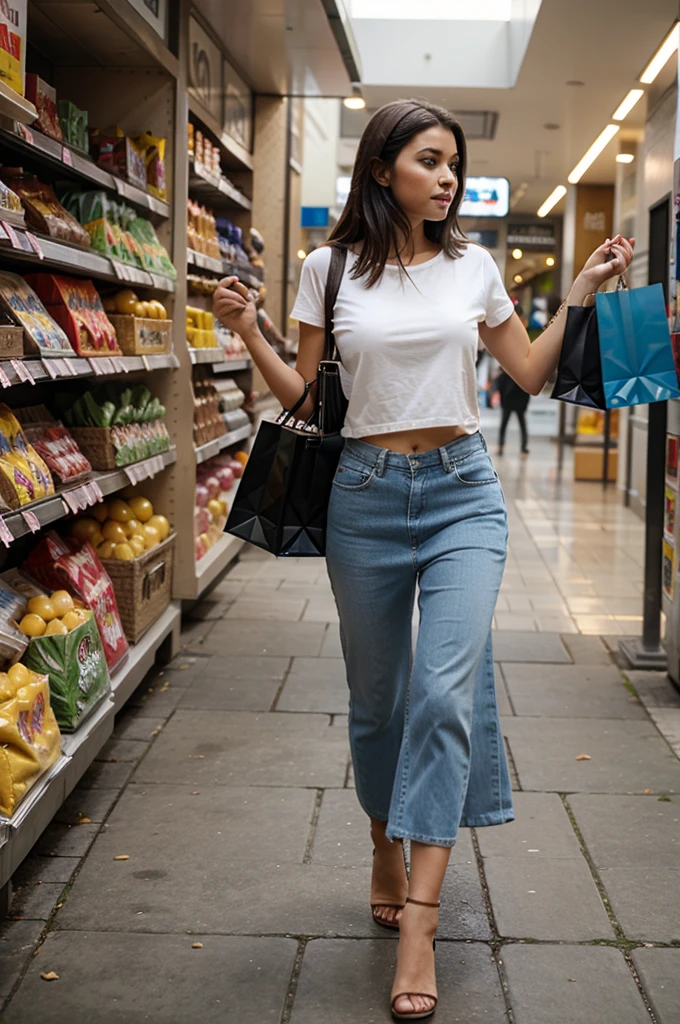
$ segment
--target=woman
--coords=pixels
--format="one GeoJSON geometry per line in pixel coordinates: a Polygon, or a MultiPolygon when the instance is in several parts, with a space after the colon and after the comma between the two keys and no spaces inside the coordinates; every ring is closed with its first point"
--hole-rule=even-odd
{"type": "MultiPolygon", "coordinates": [[[[350,738],[358,798],[369,816],[375,850],[370,903],[377,923],[400,930],[397,971],[390,1003],[397,1019],[419,1019],[432,1015],[437,1002],[433,945],[442,882],[459,827],[497,824],[513,819],[511,792],[495,697],[490,627],[506,555],[507,526],[503,495],[479,429],[475,372],[478,331],[489,351],[524,389],[537,395],[558,361],[566,316],[564,309],[533,346],[511,304],[491,255],[465,239],[456,217],[465,191],[466,141],[459,122],[446,111],[423,102],[400,101],[383,106],[371,119],[360,142],[348,202],[329,242],[347,250],[347,261],[335,308],[335,331],[350,399],[344,430],[345,446],[337,471],[328,513],[327,563],[339,613],[350,694],[350,738]],[[420,613],[417,645],[412,653],[411,626],[416,588],[420,613]],[[405,872],[402,840],[411,840],[410,879],[405,872]]],[[[324,292],[331,248],[323,245],[306,258],[293,316],[300,321],[299,354],[295,370],[281,362],[257,331],[254,305],[236,277],[224,278],[215,294],[215,315],[243,338],[269,386],[286,409],[300,398],[304,382],[314,381],[324,345],[324,292]]],[[[632,256],[632,245],[620,235],[597,248],[574,283],[568,301],[579,305],[607,279],[625,270],[632,256]]],[[[300,416],[314,411],[311,396],[300,416]]]]}
{"type": "MultiPolygon", "coordinates": [[[[526,412],[529,402],[529,394],[515,382],[505,370],[501,370],[494,382],[494,390],[498,390],[502,412],[497,455],[503,455],[507,427],[513,411],[518,417],[521,435],[521,452],[523,457],[528,456],[528,432],[526,422],[526,412]]],[[[519,303],[513,300],[514,310],[525,328],[528,322],[519,303]]]]}

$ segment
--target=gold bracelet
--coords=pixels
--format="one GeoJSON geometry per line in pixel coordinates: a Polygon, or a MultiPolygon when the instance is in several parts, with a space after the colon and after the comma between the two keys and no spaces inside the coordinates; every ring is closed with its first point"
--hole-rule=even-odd
{"type": "Polygon", "coordinates": [[[553,322],[557,319],[563,310],[567,305],[567,298],[561,304],[559,308],[548,322],[543,329],[544,331],[551,326],[553,322]]]}

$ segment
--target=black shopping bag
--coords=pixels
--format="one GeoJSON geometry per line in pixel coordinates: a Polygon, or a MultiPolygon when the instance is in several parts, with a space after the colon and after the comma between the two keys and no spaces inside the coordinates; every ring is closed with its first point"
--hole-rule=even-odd
{"type": "Polygon", "coordinates": [[[331,487],[344,442],[340,436],[326,437],[279,423],[263,421],[260,426],[246,467],[225,527],[226,531],[278,556],[323,556],[325,552],[326,519],[331,487]]]}
{"type": "Polygon", "coordinates": [[[596,307],[568,306],[567,319],[559,362],[556,381],[551,398],[590,408],[605,409],[606,405],[603,381],[596,307]]]}

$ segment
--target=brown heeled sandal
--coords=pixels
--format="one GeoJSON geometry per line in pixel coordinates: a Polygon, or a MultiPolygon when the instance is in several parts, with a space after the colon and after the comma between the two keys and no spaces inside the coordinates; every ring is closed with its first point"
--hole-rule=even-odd
{"type": "MultiPolygon", "coordinates": [[[[395,920],[392,922],[379,918],[376,914],[377,908],[392,908],[398,911],[404,909],[405,903],[398,904],[386,901],[379,900],[375,902],[371,902],[370,906],[372,913],[373,921],[381,927],[393,930],[399,930],[399,922],[395,920]]],[[[376,851],[374,847],[373,857],[376,851]]],[[[402,852],[403,854],[403,845],[402,852]]],[[[404,860],[405,867],[406,865],[404,860]]]]}
{"type": "MultiPolygon", "coordinates": [[[[428,993],[405,991],[396,994],[391,1000],[391,1010],[393,1018],[401,1020],[407,1020],[424,1019],[433,1015],[437,1007],[438,997],[432,993],[428,993]],[[396,1002],[401,998],[405,997],[410,999],[414,996],[418,996],[421,998],[434,1000],[434,1006],[430,1009],[425,1011],[411,1012],[402,1012],[395,1009],[396,1002]]],[[[421,906],[430,907],[438,910],[442,904],[438,901],[437,903],[430,903],[417,900],[407,897],[406,902],[421,906]]],[[[433,951],[436,947],[436,942],[433,938],[433,951]]]]}

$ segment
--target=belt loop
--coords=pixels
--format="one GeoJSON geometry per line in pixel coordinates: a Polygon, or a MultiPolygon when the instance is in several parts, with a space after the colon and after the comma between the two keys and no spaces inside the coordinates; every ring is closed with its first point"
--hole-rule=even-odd
{"type": "Polygon", "coordinates": [[[442,446],[439,450],[441,461],[444,469],[446,473],[450,473],[453,468],[451,457],[446,447],[442,446]]]}
{"type": "Polygon", "coordinates": [[[485,452],[488,452],[488,449],[487,444],[483,435],[479,431],[479,437],[483,448],[485,452]]]}
{"type": "Polygon", "coordinates": [[[380,450],[375,463],[375,470],[378,477],[383,477],[384,475],[388,450],[384,448],[380,450]]]}

